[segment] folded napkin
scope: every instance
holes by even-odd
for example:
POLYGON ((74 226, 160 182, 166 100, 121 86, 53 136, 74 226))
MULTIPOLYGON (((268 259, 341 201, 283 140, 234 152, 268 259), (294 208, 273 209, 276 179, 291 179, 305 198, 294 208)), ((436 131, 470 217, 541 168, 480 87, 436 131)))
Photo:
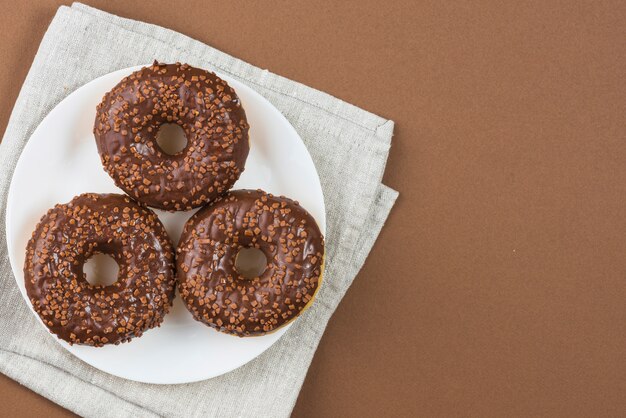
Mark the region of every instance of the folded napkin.
POLYGON ((397 196, 397 192, 381 184, 393 129, 393 123, 321 92, 255 67, 183 35, 157 26, 121 18, 77 3, 59 9, 44 37, 15 105, 0 150, 0 371, 53 401, 80 415, 104 417, 111 416, 221 416, 278 417, 290 415, 310 363, 328 321, 365 260, 397 196), (163 62, 179 61, 228 74, 257 90, 284 114, 301 136, 313 159, 321 179, 327 211, 327 261, 323 284, 312 307, 299 318, 282 338, 262 355, 242 367, 219 377, 197 383, 177 385, 149 385, 125 380, 104 373, 78 360, 60 346, 38 323, 17 289, 8 259, 4 226, 7 192, 16 162, 26 142, 43 117, 68 94, 93 79, 118 69, 149 63, 156 59, 163 62))

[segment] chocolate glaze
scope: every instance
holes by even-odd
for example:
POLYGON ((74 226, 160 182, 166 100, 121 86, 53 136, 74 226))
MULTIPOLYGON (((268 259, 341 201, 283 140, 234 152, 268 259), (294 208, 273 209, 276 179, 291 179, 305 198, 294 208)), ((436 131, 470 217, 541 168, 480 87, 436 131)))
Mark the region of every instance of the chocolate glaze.
POLYGON ((213 73, 184 64, 160 64, 155 61, 154 65, 143 68, 125 78, 106 95, 98 106, 94 127, 94 134, 103 166, 118 186, 135 199, 150 206, 167 210, 187 210, 204 205, 230 189, 242 173, 249 150, 248 127, 245 112, 235 91, 223 80, 213 73), (161 125, 167 123, 177 124, 185 131, 187 146, 174 156, 164 153, 157 144, 156 137, 161 125))
POLYGON ((82 344, 96 346, 125 342, 160 324, 171 306, 175 293, 174 260, 173 247, 162 224, 154 213, 121 194, 81 194, 66 204, 58 204, 43 216, 28 242, 24 270, 26 290, 33 307, 50 331, 71 344, 82 344), (86 260, 96 253, 105 253, 114 258, 119 266, 118 281, 108 286, 94 286, 86 281, 83 266, 86 260))
POLYGON ((323 237, 314 219, 296 202, 284 197, 277 197, 259 190, 236 190, 229 193, 197 212, 186 224, 177 249, 177 276, 180 294, 195 319, 221 331, 240 336, 258 335, 273 331, 293 319, 312 301, 321 279, 324 249, 323 237), (236 270, 234 263, 239 250, 248 247, 256 247, 264 253, 268 261, 267 268, 260 276, 249 280, 242 277, 236 270))

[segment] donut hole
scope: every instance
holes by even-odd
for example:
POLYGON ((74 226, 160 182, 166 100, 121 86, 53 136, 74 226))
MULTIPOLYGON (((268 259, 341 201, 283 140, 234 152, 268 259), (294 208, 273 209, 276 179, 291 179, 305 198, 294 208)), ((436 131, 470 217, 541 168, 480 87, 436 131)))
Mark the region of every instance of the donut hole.
POLYGON ((258 277, 267 269, 267 259, 264 253, 260 250, 256 248, 242 248, 238 253, 235 259, 235 269, 239 275, 248 280, 258 277))
POLYGON ((101 253, 97 253, 88 259, 83 266, 83 272, 88 283, 94 286, 109 286, 118 281, 119 266, 115 259, 109 255, 101 253))
POLYGON ((167 123, 160 126, 156 136, 156 141, 161 151, 168 155, 176 155, 185 149, 188 142, 184 131, 178 124, 167 123))

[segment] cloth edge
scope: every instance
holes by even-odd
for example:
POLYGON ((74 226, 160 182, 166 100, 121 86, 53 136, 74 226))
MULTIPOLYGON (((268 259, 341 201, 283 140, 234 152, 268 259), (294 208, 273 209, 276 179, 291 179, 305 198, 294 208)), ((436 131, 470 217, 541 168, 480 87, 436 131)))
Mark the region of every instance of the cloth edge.
MULTIPOLYGON (((378 187, 375 201, 370 210, 368 217, 372 222, 373 227, 366 232, 361 232, 360 243, 357 243, 358 247, 357 253, 353 260, 354 264, 357 269, 357 274, 347 287, 341 299, 342 301, 351 286, 357 278, 365 262, 367 257, 373 248, 378 238, 399 195, 398 192, 381 183, 378 187)), ((316 341, 306 372, 302 374, 297 390, 298 394, 295 398, 290 406, 292 412, 298 399, 303 384, 322 338, 327 326, 339 305, 338 303, 329 313, 328 320, 321 331, 321 336, 316 341)))
MULTIPOLYGON (((373 131, 377 131, 390 122, 390 120, 374 113, 358 107, 332 95, 315 88, 310 87, 272 72, 267 69, 262 69, 247 62, 181 33, 151 23, 125 18, 90 6, 79 2, 74 2, 70 7, 66 6, 62 7, 89 14, 97 18, 101 18, 125 29, 135 32, 139 29, 142 35, 149 36, 162 42, 169 41, 160 37, 154 37, 154 32, 163 32, 170 36, 178 36, 183 38, 193 49, 210 47, 214 54, 218 55, 220 59, 229 60, 238 71, 233 74, 256 85, 256 81, 245 75, 240 69, 244 67, 256 73, 260 80, 269 80, 271 74, 278 82, 289 85, 289 93, 283 89, 277 89, 276 83, 268 84, 260 84, 261 86, 296 99, 301 100, 308 104, 319 108, 334 117, 340 117, 363 128, 373 131), (345 117, 329 111, 326 107, 319 106, 318 102, 332 102, 328 106, 335 110, 340 109, 350 117, 345 117), (139 27, 137 23, 145 27, 149 27, 154 30, 148 34, 146 30, 139 27), (312 102, 303 100, 303 96, 311 96, 316 100, 312 102), (366 126, 356 120, 360 118, 368 122, 366 126)), ((394 126, 391 125, 391 132, 394 126)), ((234 71, 230 69, 225 71, 234 71)))

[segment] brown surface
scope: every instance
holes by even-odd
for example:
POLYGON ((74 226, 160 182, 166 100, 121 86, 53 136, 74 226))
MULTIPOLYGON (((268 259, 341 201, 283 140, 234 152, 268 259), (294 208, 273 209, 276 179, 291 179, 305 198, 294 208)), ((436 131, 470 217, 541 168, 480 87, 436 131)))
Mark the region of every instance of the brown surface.
MULTIPOLYGON (((294 412, 294 416, 620 416, 626 411, 626 303, 626 158, 624 151, 626 116, 625 2, 491 2, 445 6, 439 1, 417 4, 412 1, 323 2, 319 1, 243 2, 180 2, 180 9, 171 1, 134 2, 105 0, 90 2, 112 12, 176 29, 250 62, 322 90, 398 122, 385 182, 403 193, 366 264, 327 328, 294 412), (214 14, 239 17, 241 24, 234 28, 214 14)), ((3 7, 0 78, 0 122, 3 128, 41 37, 59 2, 28 0, 3 7)), ((3 377, 0 389, 0 402, 9 414, 64 416, 63 410, 3 377)))

